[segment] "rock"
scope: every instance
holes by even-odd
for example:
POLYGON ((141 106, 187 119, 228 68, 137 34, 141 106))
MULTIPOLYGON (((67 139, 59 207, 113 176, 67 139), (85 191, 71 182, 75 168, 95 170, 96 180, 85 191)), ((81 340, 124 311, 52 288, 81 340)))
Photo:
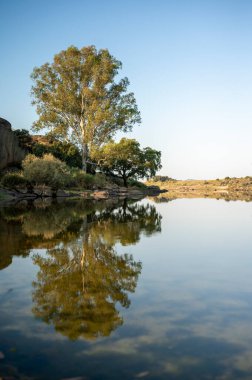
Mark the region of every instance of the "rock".
POLYGON ((106 191, 94 191, 93 194, 93 198, 96 199, 108 199, 109 197, 109 193, 106 191))
POLYGON ((13 132, 11 128, 11 124, 6 120, 0 117, 0 170, 12 165, 20 164, 24 158, 26 153, 22 148, 20 148, 18 139, 13 132))

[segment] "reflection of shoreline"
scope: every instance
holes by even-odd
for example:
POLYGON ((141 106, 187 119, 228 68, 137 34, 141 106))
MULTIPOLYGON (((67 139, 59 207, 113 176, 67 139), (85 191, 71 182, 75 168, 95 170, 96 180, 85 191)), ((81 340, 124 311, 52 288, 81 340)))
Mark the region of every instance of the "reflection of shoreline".
POLYGON ((167 190, 167 193, 162 194, 161 197, 165 199, 194 198, 208 198, 230 200, 235 200, 252 201, 252 177, 247 177, 241 178, 233 178, 227 177, 222 179, 210 180, 196 180, 192 179, 184 180, 166 179, 164 178, 154 182, 149 182, 148 185, 157 185, 163 190, 167 190))
POLYGON ((206 192, 208 191, 203 192, 195 190, 190 190, 186 191, 168 191, 167 193, 154 197, 147 197, 152 200, 156 203, 160 203, 167 202, 178 199, 200 199, 200 198, 221 200, 230 201, 239 201, 252 202, 252 192, 240 192, 242 191, 230 192, 226 191, 226 192, 217 191, 213 192, 206 192))

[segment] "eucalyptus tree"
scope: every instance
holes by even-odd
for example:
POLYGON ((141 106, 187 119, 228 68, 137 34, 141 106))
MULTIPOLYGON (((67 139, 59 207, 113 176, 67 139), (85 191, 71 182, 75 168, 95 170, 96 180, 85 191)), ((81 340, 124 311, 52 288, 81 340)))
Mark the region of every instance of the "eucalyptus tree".
POLYGON ((35 67, 31 76, 33 80, 32 93, 32 103, 36 108, 39 118, 33 125, 35 132, 45 129, 52 135, 63 141, 70 141, 80 148, 82 155, 82 162, 83 170, 86 171, 90 147, 94 145, 99 145, 109 140, 118 131, 126 132, 131 130, 134 124, 139 124, 141 120, 134 94, 128 91, 129 81, 127 77, 117 80, 118 73, 122 66, 121 62, 111 55, 107 49, 98 50, 93 46, 84 47, 80 49, 71 45, 69 48, 55 55, 52 63, 46 63, 39 67, 35 67))

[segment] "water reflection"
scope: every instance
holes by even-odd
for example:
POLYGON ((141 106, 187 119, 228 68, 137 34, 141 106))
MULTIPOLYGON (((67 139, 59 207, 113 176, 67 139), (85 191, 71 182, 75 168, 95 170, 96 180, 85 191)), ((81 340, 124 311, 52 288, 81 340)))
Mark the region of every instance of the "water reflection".
POLYGON ((117 253, 115 246, 118 242, 124 245, 134 244, 139 241, 141 234, 150 235, 161 230, 161 218, 153 205, 146 205, 124 201, 119 202, 115 201, 96 204, 91 202, 71 203, 47 205, 43 203, 28 207, 24 205, 14 209, 6 209, 2 211, 2 223, 7 227, 12 245, 8 240, 6 248, 4 238, 6 231, 2 235, 2 243, 5 248, 1 263, 1 268, 8 266, 11 262, 14 255, 28 255, 31 249, 38 248, 46 248, 46 253, 38 253, 33 255, 33 263, 38 266, 37 280, 33 282, 33 314, 48 324, 53 324, 57 331, 74 340, 80 337, 91 339, 101 336, 109 336, 111 332, 124 322, 117 307, 128 308, 130 304, 129 293, 134 293, 143 264, 134 260, 133 255, 117 253), (15 233, 18 237, 18 241, 12 238, 15 233))
POLYGON ((0 377, 6 379, 60 380, 73 379, 90 380, 101 379, 106 380, 147 378, 153 380, 233 379, 251 379, 252 369, 252 305, 251 204, 243 203, 206 200, 183 200, 147 206, 145 200, 139 203, 120 202, 98 203, 71 203, 48 205, 43 203, 28 207, 22 204, 18 208, 2 210, 0 251, 4 247, 5 269, 0 272, 0 377), (8 265, 12 258, 21 254, 31 256, 24 259, 16 257, 12 265, 8 265), (156 210, 161 210, 163 218, 161 235, 161 219, 156 210), (145 240, 144 235, 154 237, 145 240), (143 261, 143 271, 139 260, 143 261))

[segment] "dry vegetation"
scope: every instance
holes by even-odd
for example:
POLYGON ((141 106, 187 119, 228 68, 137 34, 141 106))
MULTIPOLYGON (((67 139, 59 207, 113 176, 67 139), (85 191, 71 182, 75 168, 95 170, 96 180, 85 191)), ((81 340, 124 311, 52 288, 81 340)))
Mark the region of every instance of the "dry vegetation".
POLYGON ((199 198, 206 197, 219 199, 232 200, 241 200, 252 201, 252 177, 238 178, 231 178, 227 177, 223 179, 209 180, 173 180, 175 179, 162 180, 162 177, 157 177, 147 183, 149 185, 156 185, 163 189, 169 190, 167 193, 162 194, 162 198, 199 198))

